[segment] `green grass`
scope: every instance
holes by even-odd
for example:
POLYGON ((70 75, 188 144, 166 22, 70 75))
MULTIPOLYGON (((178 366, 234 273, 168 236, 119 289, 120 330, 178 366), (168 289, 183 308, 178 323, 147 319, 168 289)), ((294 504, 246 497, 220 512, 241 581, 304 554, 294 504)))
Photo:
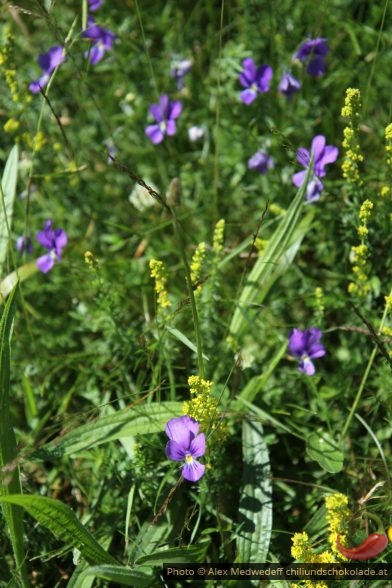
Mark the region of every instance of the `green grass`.
MULTIPOLYGON (((333 0, 324 3, 280 1, 271 4, 262 0, 226 2, 105 2, 93 17, 117 36, 113 46, 96 66, 83 57, 90 44, 80 34, 88 13, 86 0, 58 3, 36 0, 2 5, 0 24, 0 136, 1 182, 0 233, 1 298, 0 525, 0 586, 87 588, 91 586, 162 586, 162 563, 257 562, 290 562, 292 534, 306 530, 315 551, 330 549, 324 498, 335 492, 347 496, 352 518, 342 524, 352 546, 361 532, 375 531, 365 512, 378 515, 386 528, 392 523, 390 474, 392 443, 390 388, 392 339, 391 305, 384 300, 391 293, 392 141, 385 143, 385 129, 392 120, 390 84, 391 4, 333 0), (217 430, 207 427, 206 475, 195 485, 181 479, 179 465, 165 456, 165 422, 182 414, 190 374, 209 379, 220 415, 217 430), (305 203, 305 185, 297 191, 290 178, 300 169, 295 152, 320 134, 340 149, 337 162, 327 166, 320 201, 305 203), (342 175, 344 118, 340 115, 347 87, 360 89, 362 106, 357 118, 361 185, 352 186, 342 175), (315 360, 315 376, 301 374, 286 348, 291 329, 321 328, 327 355, 315 360), (153 146, 145 134, 149 108, 163 93, 183 103, 176 134, 153 146), (240 100, 239 74, 246 56, 274 68, 271 89, 246 107, 240 100), (47 275, 39 272, 34 261, 46 252, 34 238, 47 219, 68 232, 68 243, 60 260, 47 275), (349 284, 355 280, 352 247, 361 244, 359 211, 366 198, 374 203, 367 227, 366 295, 350 295, 349 284), (325 37, 329 45, 325 74, 314 79, 291 57, 306 38, 325 37), (53 74, 44 94, 31 95, 27 85, 40 76, 37 56, 56 44, 66 45, 67 60, 53 74), (150 259, 165 262, 169 307, 160 309, 149 267, 150 259), (274 158, 274 168, 264 175, 248 169, 247 161, 260 148, 274 158), (278 92, 278 82, 287 69, 303 83, 300 92, 289 100, 278 92), (169 69, 174 58, 193 60, 183 89, 178 89, 169 69), (206 252, 196 285, 191 279, 193 253, 202 241, 206 252), (14 242, 21 235, 32 237, 34 253, 17 253, 14 242), (137 185, 149 187, 142 206, 135 207, 129 197, 137 185), (225 220, 222 247, 213 246, 217 220, 225 220), (206 130, 202 140, 191 142, 187 130, 196 124, 206 130), (106 140, 117 146, 115 159, 108 158, 106 140)), ((390 562, 390 546, 375 561, 390 562)))

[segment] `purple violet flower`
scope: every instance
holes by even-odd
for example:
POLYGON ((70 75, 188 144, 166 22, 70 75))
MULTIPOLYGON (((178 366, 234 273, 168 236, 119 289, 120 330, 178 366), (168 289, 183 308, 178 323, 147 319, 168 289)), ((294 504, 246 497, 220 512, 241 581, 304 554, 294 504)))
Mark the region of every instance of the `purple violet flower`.
POLYGON ((106 52, 112 49, 113 43, 116 37, 114 33, 96 24, 94 18, 89 15, 88 18, 87 29, 83 31, 82 36, 92 41, 92 45, 89 51, 85 52, 84 56, 89 59, 91 64, 94 65, 98 63, 103 57, 106 52))
POLYGON ((257 171, 262 174, 264 174, 274 167, 274 162, 271 156, 268 155, 268 153, 262 150, 258 150, 248 161, 248 169, 252 170, 257 171))
POLYGON ((316 38, 314 39, 309 39, 301 44, 301 45, 294 55, 294 59, 297 59, 302 62, 307 62, 307 67, 306 72, 315 77, 324 75, 326 67, 324 59, 329 51, 329 49, 326 38, 316 38))
POLYGON ((156 120, 157 124, 149 125, 145 128, 145 133, 154 145, 158 144, 162 142, 166 134, 170 136, 176 134, 176 124, 175 120, 179 117, 182 111, 182 103, 179 101, 170 101, 168 95, 161 95, 159 99, 159 104, 155 103, 151 105, 149 111, 153 118, 156 120))
POLYGON ((36 238, 39 244, 48 250, 48 253, 40 257, 36 261, 36 265, 41 272, 46 273, 50 271, 54 265, 55 261, 60 261, 63 248, 67 245, 68 239, 65 230, 59 229, 52 230, 52 220, 47 220, 44 224, 44 230, 36 232, 36 238))
POLYGON ((88 0, 89 8, 90 11, 92 12, 97 10, 102 6, 103 2, 103 0, 88 0))
POLYGON ((290 73, 286 72, 283 76, 280 82, 278 87, 279 91, 290 99, 293 94, 299 91, 301 87, 301 83, 290 73))
POLYGON ((25 252, 28 253, 32 253, 33 250, 33 246, 31 238, 24 235, 22 235, 17 239, 16 244, 16 248, 19 253, 22 254, 25 252))
POLYGON ((29 90, 34 94, 36 94, 40 92, 42 88, 44 88, 48 82, 53 71, 66 60, 64 47, 60 46, 52 46, 46 53, 42 54, 38 57, 38 63, 44 73, 38 80, 31 82, 29 86, 29 90))
POLYGON ((319 358, 326 354, 326 350, 320 342, 322 335, 321 329, 313 328, 306 329, 303 331, 294 327, 289 336, 289 340, 288 349, 290 354, 300 360, 298 366, 299 371, 310 376, 314 375, 315 369, 312 359, 319 358))
POLYGON ((199 428, 199 423, 189 416, 181 416, 168 421, 165 431, 170 440, 168 442, 166 446, 166 454, 168 458, 174 461, 184 461, 182 468, 182 474, 183 478, 191 482, 197 482, 204 474, 206 466, 198 462, 196 458, 202 457, 206 450, 206 441, 204 433, 198 434, 199 428))
POLYGON ((293 175, 292 180, 296 187, 300 187, 305 179, 307 171, 312 155, 313 155, 313 176, 311 176, 307 189, 307 202, 313 202, 319 199, 322 190, 324 186, 319 178, 326 175, 325 166, 336 161, 339 152, 337 147, 330 145, 326 145, 326 138, 322 135, 318 135, 313 138, 310 152, 304 147, 298 148, 296 156, 297 160, 305 169, 293 175))
POLYGON ((241 100, 244 104, 249 105, 256 99, 258 93, 264 93, 268 92, 273 73, 272 68, 268 65, 264 65, 257 67, 256 66, 252 58, 247 58, 242 61, 243 70, 239 77, 239 80, 242 86, 247 89, 240 93, 241 100))
POLYGON ((172 66, 171 71, 171 76, 176 80, 177 84, 177 89, 179 90, 183 89, 185 84, 184 79, 185 75, 188 74, 191 69, 193 63, 191 59, 186 59, 188 60, 175 61, 172 66))

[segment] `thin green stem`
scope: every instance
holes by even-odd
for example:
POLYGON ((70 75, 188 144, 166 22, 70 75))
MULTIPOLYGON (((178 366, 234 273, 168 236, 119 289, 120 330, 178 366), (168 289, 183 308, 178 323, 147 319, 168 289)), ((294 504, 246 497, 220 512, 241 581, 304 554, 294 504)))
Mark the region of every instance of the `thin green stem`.
POLYGON ((170 208, 172 216, 174 232, 179 248, 185 271, 187 287, 191 308, 194 328, 196 341, 197 355, 199 376, 204 379, 204 366, 203 355, 202 340, 198 317, 197 308, 192 283, 190 266, 186 254, 184 243, 182 236, 181 227, 175 212, 174 208, 170 208))
POLYGON ((219 214, 218 207, 219 183, 219 137, 220 115, 220 100, 221 78, 221 64, 222 42, 223 17, 224 13, 224 0, 222 0, 221 4, 220 21, 219 44, 217 74, 217 96, 216 101, 215 124, 215 148, 214 161, 213 184, 213 203, 212 218, 213 222, 217 222, 219 214))
MULTIPOLYGON (((377 354, 378 346, 376 345, 373 349, 368 361, 367 365, 358 390, 345 424, 342 431, 342 438, 345 437, 358 406, 362 396, 363 391, 365 386, 374 361, 376 354, 377 354)), ((387 315, 389 311, 389 306, 387 302, 385 305, 384 311, 379 327, 379 333, 384 325, 387 315)), ((392 288, 389 295, 392 296, 392 288)))

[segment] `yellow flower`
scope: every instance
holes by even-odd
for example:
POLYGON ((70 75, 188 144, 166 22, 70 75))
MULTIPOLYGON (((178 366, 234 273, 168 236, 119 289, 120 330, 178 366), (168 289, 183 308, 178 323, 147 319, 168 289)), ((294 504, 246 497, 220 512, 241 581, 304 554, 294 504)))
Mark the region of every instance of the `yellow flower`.
POLYGON ((216 224, 214 229, 213 240, 213 248, 214 252, 219 253, 223 248, 224 233, 225 225, 225 221, 224 219, 220 219, 216 224))
POLYGON ((150 271, 150 275, 155 281, 155 291, 157 295, 157 302, 159 306, 163 309, 168 307, 171 305, 170 301, 168 297, 168 293, 166 289, 167 277, 165 266, 163 262, 155 259, 151 259, 149 263, 150 271))
POLYGON ((13 118, 11 118, 7 120, 3 127, 4 131, 7 133, 12 133, 16 132, 19 128, 20 126, 20 122, 17 120, 13 118))

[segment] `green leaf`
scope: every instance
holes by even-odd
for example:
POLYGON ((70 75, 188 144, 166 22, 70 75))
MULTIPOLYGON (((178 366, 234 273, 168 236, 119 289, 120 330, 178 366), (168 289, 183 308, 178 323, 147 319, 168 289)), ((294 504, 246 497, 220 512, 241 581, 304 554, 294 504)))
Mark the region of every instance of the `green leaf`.
POLYGON ((6 257, 8 244, 12 222, 13 208, 16 191, 19 153, 18 145, 14 145, 10 153, 5 166, 1 183, 0 198, 1 198, 0 207, 0 274, 1 276, 4 263, 6 257))
POLYGON ((66 505, 56 500, 46 497, 41 496, 23 495, 18 495, 4 496, 0 498, 0 502, 17 505, 23 508, 41 524, 51 531, 55 535, 60 538, 68 545, 78 549, 86 560, 92 564, 112 564, 117 565, 117 561, 111 555, 107 553, 91 534, 77 518, 72 510, 66 505))
MULTIPOLYGON (((17 462, 18 458, 16 440, 10 417, 10 352, 11 348, 10 343, 12 327, 15 311, 16 293, 17 295, 17 286, 12 292, 4 309, 0 323, 0 496, 21 492, 21 486, 17 462)), ((16 565, 23 586, 29 586, 25 557, 23 534, 23 513, 21 509, 11 504, 3 504, 2 508, 12 543, 16 565)))
POLYGON ((265 562, 269 549, 272 525, 272 492, 271 475, 268 449, 264 439, 263 429, 261 424, 255 421, 248 421, 244 420, 242 431, 242 444, 244 468, 239 507, 239 517, 237 535, 237 554, 236 561, 240 563, 247 563, 265 562))
MULTIPOLYGON (((252 304, 260 304, 272 284, 276 280, 283 268, 287 267, 288 263, 292 263, 296 250, 296 246, 290 253, 290 248, 295 237, 298 242, 299 236, 297 232, 305 200, 305 196, 308 180, 311 174, 312 162, 310 165, 305 180, 297 192, 290 206, 269 241, 264 251, 255 263, 242 290, 230 324, 230 335, 236 338, 241 337, 249 321, 248 310, 252 304), (285 261, 284 255, 288 256, 285 261)), ((302 239, 309 225, 305 222, 302 239)))
POLYGON ((137 588, 148 588, 156 578, 143 572, 118 565, 101 565, 99 566, 91 566, 82 571, 76 580, 72 583, 72 588, 86 588, 91 586, 91 578, 97 578, 117 583, 123 586, 129 586, 137 588))
POLYGON ((128 409, 123 409, 112 414, 103 416, 92 422, 75 428, 58 439, 45 445, 34 453, 31 457, 41 459, 49 459, 74 454, 80 451, 92 448, 98 445, 134 435, 149 434, 164 431, 165 424, 169 419, 182 414, 182 402, 163 402, 161 403, 148 403, 128 409))
POLYGON ((16 270, 7 275, 4 279, 0 281, 0 303, 5 301, 5 300, 9 294, 18 282, 20 283, 24 281, 39 271, 35 261, 27 263, 21 266, 16 270))
POLYGON ((313 460, 319 463, 322 468, 328 472, 333 473, 340 472, 343 468, 344 455, 337 445, 329 433, 322 430, 312 433, 307 439, 306 454, 313 460))

